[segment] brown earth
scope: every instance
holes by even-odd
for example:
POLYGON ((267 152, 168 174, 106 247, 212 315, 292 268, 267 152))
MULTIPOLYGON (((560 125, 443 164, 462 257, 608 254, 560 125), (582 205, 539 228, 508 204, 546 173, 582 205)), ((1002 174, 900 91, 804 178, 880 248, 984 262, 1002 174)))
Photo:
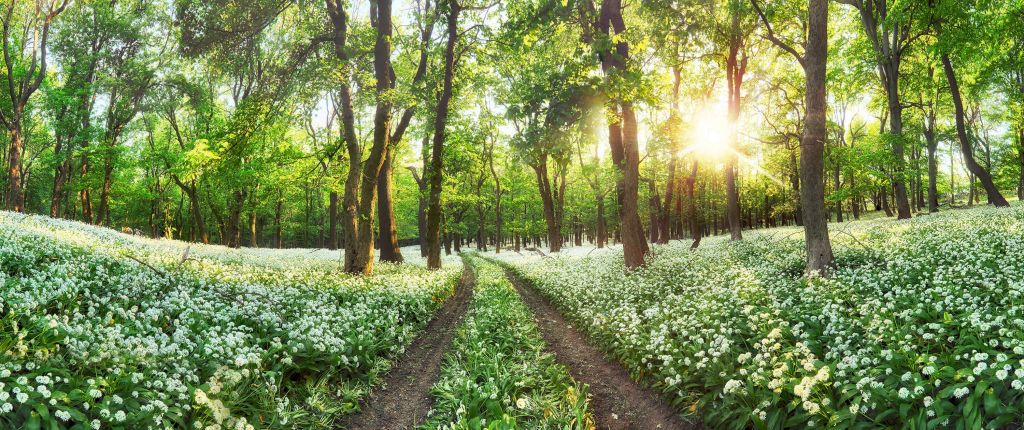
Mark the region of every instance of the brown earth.
POLYGON ((434 402, 430 394, 431 387, 438 380, 443 356, 448 349, 471 301, 474 281, 472 273, 467 263, 454 296, 447 301, 428 324, 424 331, 415 339, 392 369, 388 372, 382 385, 371 392, 361 403, 361 410, 345 419, 339 428, 371 430, 410 429, 424 422, 434 402))
POLYGON ((548 349, 555 354, 557 361, 568 367, 572 377, 578 381, 589 385, 590 403, 598 429, 696 429, 702 426, 684 420, 659 394, 638 384, 621 365, 606 358, 602 352, 589 344, 584 336, 567 322, 560 313, 543 298, 534 288, 511 271, 506 269, 507 276, 535 316, 548 349))

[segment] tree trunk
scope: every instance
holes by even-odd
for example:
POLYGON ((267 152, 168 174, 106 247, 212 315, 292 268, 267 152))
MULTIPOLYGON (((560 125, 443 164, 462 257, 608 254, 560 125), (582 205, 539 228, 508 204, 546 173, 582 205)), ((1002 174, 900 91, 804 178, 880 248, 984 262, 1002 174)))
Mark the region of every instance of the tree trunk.
POLYGON ((548 172, 547 159, 547 155, 544 153, 533 167, 535 174, 541 199, 550 253, 560 252, 561 244, 561 237, 560 226, 557 219, 554 198, 552 194, 548 172))
POLYGON ((955 73, 948 54, 942 53, 941 58, 947 79, 955 110, 956 128, 961 150, 969 171, 978 178, 985 190, 989 200, 995 207, 1009 207, 1008 203, 995 185, 989 172, 974 159, 972 146, 967 135, 964 110, 960 91, 955 73))
POLYGON ((404 261, 398 242, 397 224, 395 218, 393 199, 393 161, 396 142, 392 142, 388 149, 378 177, 378 211, 380 236, 380 261, 399 263, 404 261))
POLYGON ((440 240, 441 214, 441 191, 443 175, 443 146, 446 134, 445 130, 453 88, 456 48, 458 37, 458 19, 460 8, 457 2, 452 1, 450 5, 447 21, 448 39, 446 45, 444 65, 442 90, 439 95, 434 124, 434 130, 430 168, 427 177, 430 186, 426 221, 427 227, 427 263, 429 269, 439 269, 441 265, 439 244, 440 240))
POLYGON ((655 181, 652 179, 648 181, 648 206, 650 242, 653 243, 661 243, 659 235, 660 231, 659 224, 659 215, 661 212, 662 204, 657 192, 657 187, 655 181))
POLYGON ((503 191, 500 180, 494 166, 494 143, 493 140, 488 152, 488 161, 490 170, 495 186, 495 240, 494 244, 495 250, 495 254, 499 254, 502 246, 502 226, 503 222, 502 215, 502 199, 503 191))
POLYGON ((24 212, 23 175, 22 155, 23 151, 23 135, 19 124, 9 130, 10 136, 10 142, 8 154, 9 171, 8 178, 8 188, 6 198, 6 206, 7 210, 18 212, 24 212))
POLYGON ((690 221, 690 230, 692 241, 690 248, 694 249, 698 247, 701 241, 703 228, 701 221, 698 215, 695 191, 695 186, 698 167, 698 160, 692 161, 690 176, 686 180, 687 207, 688 217, 690 221))
POLYGON ((938 141, 935 134, 934 125, 934 116, 931 116, 928 123, 925 128, 925 134, 927 150, 928 185, 927 196, 928 202, 927 206, 930 213, 938 212, 937 172, 937 153, 936 155, 938 141))
POLYGON ((1017 192, 1019 200, 1024 201, 1024 127, 1022 127, 1017 130, 1017 145, 1020 171, 1017 192))
MULTIPOLYGON (((609 144, 614 164, 620 173, 617 183, 619 198, 620 232, 622 239, 625 264, 627 268, 636 268, 645 264, 645 258, 649 250, 640 219, 638 206, 639 170, 639 152, 638 148, 636 120, 631 101, 612 99, 610 103, 613 111, 609 118, 609 144)), ((622 13, 621 0, 603 0, 601 7, 600 16, 598 24, 606 40, 615 42, 606 48, 601 56, 603 72, 607 75, 626 72, 629 56, 628 42, 620 36, 626 31, 622 13)))
POLYGON ((827 211, 824 200, 823 158, 826 130, 826 95, 825 86, 826 76, 828 0, 808 0, 808 39, 805 56, 806 102, 806 116, 803 136, 801 141, 800 174, 802 184, 800 197, 803 213, 804 227, 807 255, 807 273, 825 274, 833 262, 833 254, 828 234, 827 211))
POLYGON ((729 50, 726 65, 728 88, 728 123, 730 127, 730 153, 726 154, 725 177, 727 201, 727 219, 731 240, 742 240, 742 234, 738 190, 736 180, 738 156, 735 152, 738 141, 738 124, 740 109, 742 84, 747 65, 747 58, 745 53, 739 58, 740 50, 742 49, 743 37, 740 27, 739 10, 732 10, 732 17, 729 50))
POLYGON ((104 158, 103 175, 103 181, 101 187, 98 207, 96 215, 96 225, 102 226, 107 224, 109 220, 109 202, 113 168, 113 154, 115 142, 108 142, 107 153, 104 158))
POLYGON ((329 231, 327 248, 334 251, 338 246, 337 225, 338 227, 338 204, 339 196, 337 192, 332 190, 329 195, 329 231))

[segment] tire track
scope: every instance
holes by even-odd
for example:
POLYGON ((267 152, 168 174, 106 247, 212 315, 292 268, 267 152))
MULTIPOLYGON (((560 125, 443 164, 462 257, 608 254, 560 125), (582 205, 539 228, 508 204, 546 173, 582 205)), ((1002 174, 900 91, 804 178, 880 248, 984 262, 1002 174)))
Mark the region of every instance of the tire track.
POLYGON ((439 376, 441 363, 445 353, 450 347, 456 331, 465 315, 472 297, 475 280, 468 264, 464 264, 464 270, 454 296, 446 302, 386 376, 381 386, 373 390, 361 403, 361 410, 343 420, 340 427, 344 429, 375 430, 407 429, 414 428, 423 422, 434 403, 430 391, 439 376))
POLYGON ((576 380, 589 385, 593 413, 598 429, 640 429, 644 430, 661 429, 697 429, 701 426, 686 421, 657 393, 635 382, 622 365, 608 360, 603 352, 590 345, 582 334, 568 323, 561 314, 542 297, 533 287, 506 268, 506 275, 534 315, 549 350, 555 354, 558 361, 568 367, 571 375, 576 380))

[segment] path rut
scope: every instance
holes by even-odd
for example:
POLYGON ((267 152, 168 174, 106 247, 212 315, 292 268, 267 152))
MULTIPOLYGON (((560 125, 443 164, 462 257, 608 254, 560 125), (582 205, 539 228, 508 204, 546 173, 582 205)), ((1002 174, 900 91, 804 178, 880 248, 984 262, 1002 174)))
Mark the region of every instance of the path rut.
POLYGON ((470 266, 466 264, 454 296, 446 302, 429 323, 422 333, 415 339, 392 369, 388 372, 382 385, 371 392, 361 403, 361 410, 343 421, 339 428, 367 430, 411 429, 424 422, 434 402, 429 391, 438 378, 444 353, 450 348, 456 331, 465 315, 471 300, 474 281, 470 266))
POLYGON ((590 345, 582 334, 568 323, 558 311, 551 305, 530 285, 506 268, 506 275, 535 316, 549 350, 555 354, 557 361, 568 367, 572 377, 589 386, 592 410, 598 429, 695 429, 701 426, 686 421, 655 392, 636 383, 623 366, 606 358, 602 351, 590 345))

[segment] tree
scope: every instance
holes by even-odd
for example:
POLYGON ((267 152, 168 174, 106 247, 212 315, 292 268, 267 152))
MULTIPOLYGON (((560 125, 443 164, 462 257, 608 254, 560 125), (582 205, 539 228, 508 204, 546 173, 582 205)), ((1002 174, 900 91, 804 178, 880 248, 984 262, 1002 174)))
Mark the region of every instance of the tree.
POLYGON ((618 196, 618 208, 625 264, 627 268, 636 268, 644 265, 649 249, 639 214, 638 193, 640 176, 639 171, 640 160, 637 137, 637 126, 633 100, 626 93, 632 84, 630 80, 634 72, 629 64, 629 42, 625 34, 626 29, 620 0, 603 0, 597 17, 595 45, 606 80, 603 86, 607 100, 609 146, 613 164, 619 173, 616 188, 618 196))
POLYGON ((905 55, 913 42, 922 37, 928 31, 916 21, 922 14, 920 2, 903 2, 892 0, 838 0, 842 3, 852 6, 859 12, 865 35, 873 47, 878 69, 878 73, 886 96, 892 149, 895 159, 893 178, 893 186, 897 207, 897 217, 904 220, 912 215, 906 187, 905 168, 905 145, 903 131, 903 109, 905 105, 900 93, 900 69, 905 55))
POLYGON ((7 181, 8 185, 5 200, 7 209, 18 212, 24 211, 23 177, 24 170, 23 159, 25 110, 30 98, 39 88, 47 74, 48 62, 48 46, 51 24, 68 6, 69 0, 51 0, 28 3, 10 0, 2 18, 3 34, 3 56, 6 69, 6 95, 10 106, 0 110, 0 122, 9 133, 10 141, 7 158, 9 164, 7 181))
MULTIPOLYGON (((957 136, 962 154, 968 171, 980 181, 985 190, 988 201, 996 207, 1008 207, 1009 205, 996 186, 989 171, 978 163, 974 156, 972 142, 968 135, 965 117, 966 116, 959 82, 951 58, 952 46, 962 47, 969 44, 969 38, 963 35, 964 31, 980 31, 975 26, 977 21, 966 18, 959 7, 948 5, 945 1, 940 3, 935 9, 936 15, 932 22, 938 34, 938 40, 937 47, 953 105, 957 136)), ((979 13, 991 12, 982 8, 979 13)))
POLYGON ((800 53, 793 46, 776 35, 768 17, 755 0, 750 1, 764 25, 765 37, 782 50, 792 55, 804 69, 806 88, 806 114, 800 148, 800 177, 802 184, 800 195, 807 255, 807 273, 826 274, 833 261, 833 254, 828 234, 827 211, 824 200, 823 156, 826 134, 825 78, 826 74, 828 9, 827 0, 808 0, 807 6, 806 37, 803 43, 804 53, 800 53))
POLYGON ((426 218, 426 240, 428 267, 432 269, 441 268, 440 249, 441 209, 441 193, 443 169, 443 148, 445 137, 445 130, 449 113, 449 107, 453 92, 453 85, 456 63, 456 48, 459 36, 458 24, 461 7, 458 0, 449 0, 447 16, 447 39, 444 57, 442 88, 437 98, 437 112, 434 119, 431 159, 426 175, 429 186, 428 204, 426 218))

